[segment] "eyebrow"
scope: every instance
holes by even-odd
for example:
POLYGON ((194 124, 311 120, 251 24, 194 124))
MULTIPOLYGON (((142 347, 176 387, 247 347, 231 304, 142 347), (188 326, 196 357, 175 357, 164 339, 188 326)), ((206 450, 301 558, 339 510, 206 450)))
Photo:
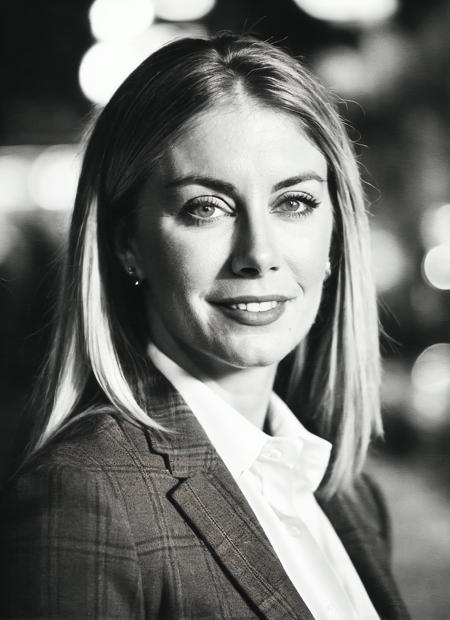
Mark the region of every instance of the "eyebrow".
MULTIPOLYGON (((200 185, 234 196, 237 192, 233 184, 207 176, 195 175, 188 175, 183 177, 179 177, 172 180, 165 185, 166 188, 195 184, 200 185)), ((323 183, 327 181, 323 177, 313 170, 308 170, 296 176, 288 178, 275 184, 271 191, 277 191, 284 188, 293 186, 311 180, 323 183)))
POLYGON ((272 190, 274 191, 299 184, 304 182, 313 180, 322 183, 327 182, 324 178, 316 172, 311 170, 312 171, 307 171, 296 176, 281 181, 273 186, 272 190))
POLYGON ((183 177, 179 177, 172 180, 165 185, 166 188, 175 187, 186 185, 202 185, 221 192, 229 194, 236 194, 236 189, 233 184, 213 178, 214 177, 195 175, 188 175, 183 177))

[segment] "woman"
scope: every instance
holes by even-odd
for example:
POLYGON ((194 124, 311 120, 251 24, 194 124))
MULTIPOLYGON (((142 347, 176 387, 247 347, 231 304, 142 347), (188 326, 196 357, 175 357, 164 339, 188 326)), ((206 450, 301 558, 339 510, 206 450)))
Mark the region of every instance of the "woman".
POLYGON ((407 618, 389 572, 389 523, 374 483, 360 474, 371 435, 379 434, 377 317, 368 261, 367 225, 357 167, 343 125, 327 93, 296 60, 270 45, 251 38, 226 35, 207 40, 183 39, 155 52, 123 83, 98 118, 87 145, 72 222, 55 343, 36 406, 41 416, 30 459, 10 487, 3 509, 7 539, 2 557, 2 582, 6 587, 0 605, 6 617, 203 618, 407 618))

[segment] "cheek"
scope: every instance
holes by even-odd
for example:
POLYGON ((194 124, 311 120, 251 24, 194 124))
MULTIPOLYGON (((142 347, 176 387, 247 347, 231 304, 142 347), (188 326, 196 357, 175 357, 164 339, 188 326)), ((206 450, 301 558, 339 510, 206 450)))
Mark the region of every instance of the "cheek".
POLYGON ((291 270, 294 274, 297 281, 306 292, 308 288, 317 284, 321 285, 324 277, 324 272, 330 249, 331 237, 331 221, 328 226, 312 227, 304 231, 287 245, 288 249, 286 258, 291 270))
POLYGON ((217 250, 184 235, 183 236, 172 233, 165 232, 154 236, 145 254, 145 270, 149 288, 159 294, 163 292, 165 297, 169 297, 177 299, 198 295, 207 290, 216 277, 220 268, 217 254, 217 250))

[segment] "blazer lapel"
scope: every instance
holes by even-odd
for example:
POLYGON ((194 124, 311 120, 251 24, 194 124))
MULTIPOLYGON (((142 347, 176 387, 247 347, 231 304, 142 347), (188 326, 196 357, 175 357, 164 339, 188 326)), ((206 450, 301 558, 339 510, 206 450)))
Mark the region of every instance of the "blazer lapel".
POLYGON ((222 464, 215 471, 201 472, 185 480, 173 493, 172 499, 198 534, 206 543, 240 590, 249 598, 265 618, 295 618, 305 620, 312 620, 313 617, 285 573, 269 542, 235 483, 222 464))
POLYGON ((164 427, 175 432, 148 431, 148 440, 153 450, 165 456, 172 475, 180 479, 180 484, 172 491, 170 499, 182 514, 195 532, 205 543, 239 590, 265 618, 313 620, 313 616, 289 579, 255 516, 242 493, 210 442, 196 418, 178 393, 164 377, 158 376, 154 381, 151 391, 150 414, 164 427))
POLYGON ((386 551, 375 525, 369 526, 371 515, 365 514, 363 507, 368 505, 362 496, 362 490, 357 484, 355 497, 349 498, 342 496, 335 496, 329 501, 318 499, 320 505, 335 529, 364 585, 369 596, 378 613, 383 620, 405 620, 410 617, 398 592, 386 558, 386 551))

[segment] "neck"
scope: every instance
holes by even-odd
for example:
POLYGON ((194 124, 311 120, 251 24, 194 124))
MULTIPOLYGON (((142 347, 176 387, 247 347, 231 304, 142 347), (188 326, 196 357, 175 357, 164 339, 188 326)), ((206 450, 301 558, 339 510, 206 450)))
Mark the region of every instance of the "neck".
POLYGON ((264 367, 237 368, 229 365, 218 364, 215 360, 201 358, 198 354, 193 355, 186 351, 173 340, 160 342, 158 338, 153 339, 158 348, 186 371, 209 387, 231 406, 244 416, 249 422, 262 429, 267 411, 277 368, 276 364, 264 367))
POLYGON ((224 400, 248 419, 253 424, 262 430, 267 411, 275 377, 276 365, 268 367, 260 367, 241 369, 237 369, 214 379, 207 378, 203 379, 204 383, 219 394, 224 400))

